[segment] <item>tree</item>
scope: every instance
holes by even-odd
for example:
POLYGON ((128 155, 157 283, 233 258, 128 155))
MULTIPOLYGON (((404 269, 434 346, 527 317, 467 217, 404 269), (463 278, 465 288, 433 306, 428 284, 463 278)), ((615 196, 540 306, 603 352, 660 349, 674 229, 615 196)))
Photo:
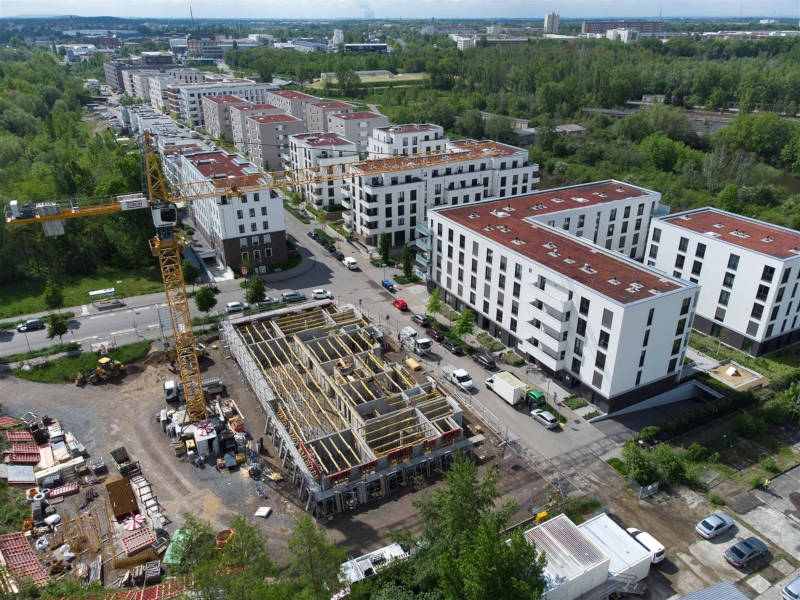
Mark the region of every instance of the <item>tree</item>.
POLYGON ((337 590, 342 586, 339 577, 341 563, 346 561, 347 553, 337 545, 327 541, 324 531, 317 527, 311 518, 306 514, 302 514, 295 522, 295 526, 288 541, 289 568, 295 583, 302 592, 296 596, 309 599, 329 600, 333 591, 337 590))
POLYGON ((457 318, 453 328, 455 332, 459 337, 473 332, 475 327, 475 315, 471 309, 464 309, 457 318))
POLYGON ((64 302, 63 290, 61 286, 57 284, 54 280, 48 278, 44 292, 44 301, 46 306, 50 309, 54 309, 62 307, 64 302))
POLYGON ((336 72, 337 81, 339 88, 341 94, 345 96, 356 96, 359 88, 361 84, 361 80, 354 70, 346 67, 340 67, 336 72))
POLYGON ((511 120, 502 116, 497 115, 487 119, 485 126, 485 133, 487 138, 500 142, 507 143, 514 143, 516 140, 516 136, 511 127, 511 120))
POLYGON ((404 244, 403 248, 402 259, 403 271, 404 275, 407 279, 411 278, 413 274, 412 267, 412 262, 410 250, 408 244, 404 244))
POLYGON ((658 480, 658 474, 655 463, 650 453, 638 447, 634 442, 630 441, 624 444, 622 452, 622 459, 625 464, 628 476, 640 485, 649 485, 658 480))
POLYGON ((440 295, 440 291, 438 287, 430 294, 427 304, 427 309, 430 314, 438 313, 441 309, 440 295))
POLYGON ((479 109, 471 109, 464 112, 456 121, 456 126, 460 133, 468 137, 476 139, 484 139, 484 120, 479 109))
POLYGON ((390 247, 389 236, 385 233, 381 233, 379 237, 378 248, 381 260, 384 264, 388 264, 390 259, 389 252, 390 254, 390 247))
POLYGON ((194 296, 195 303, 199 311, 206 313, 206 317, 210 311, 217 304, 217 300, 212 290, 204 286, 197 291, 194 296))
POLYGON ((192 262, 185 258, 182 263, 182 271, 185 284, 194 285, 198 279, 200 274, 198 267, 192 262))
POLYGON ((249 281, 246 288, 246 301, 251 304, 256 304, 263 301, 266 296, 266 287, 264 281, 258 275, 254 275, 249 281))
POLYGON ((68 318, 64 315, 54 313, 47 316, 47 338, 52 339, 57 335, 62 343, 63 341, 63 335, 67 333, 69 329, 68 326, 68 318))

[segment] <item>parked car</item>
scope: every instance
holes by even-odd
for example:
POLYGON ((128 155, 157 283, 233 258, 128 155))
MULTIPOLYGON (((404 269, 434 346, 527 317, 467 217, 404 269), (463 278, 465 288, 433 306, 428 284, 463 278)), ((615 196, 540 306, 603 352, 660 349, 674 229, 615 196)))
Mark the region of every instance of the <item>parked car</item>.
POLYGON ((381 285, 386 289, 391 292, 395 292, 395 288, 394 285, 392 281, 386 279, 382 279, 381 281, 381 285))
POLYGON ((332 255, 339 261, 343 261, 344 257, 344 255, 341 251, 337 250, 332 253, 332 255))
POLYGON ((215 294, 221 293, 215 281, 211 281, 206 284, 206 287, 210 290, 215 294))
POLYGON ((286 292, 282 293, 282 300, 287 303, 299 302, 305 300, 306 298, 305 294, 294 290, 291 290, 286 292))
POLYGON ((426 335, 432 339, 437 342, 441 342, 444 338, 444 334, 436 329, 428 326, 425 330, 426 335))
POLYGON ((336 251, 336 247, 332 244, 326 241, 323 245, 326 250, 331 253, 335 252, 336 251))
POLYGON ((711 539, 733 527, 734 523, 732 519, 727 514, 720 512, 716 512, 702 520, 695 528, 696 532, 706 539, 711 539))
POLYGON ((258 304, 259 307, 269 307, 273 305, 281 302, 281 299, 276 297, 267 296, 260 302, 258 304))
POLYGON ((324 237, 320 236, 314 232, 317 237, 314 238, 319 244, 323 246, 327 246, 329 243, 324 237))
POLYGON ((426 328, 430 327, 430 323, 426 315, 417 313, 416 313, 410 318, 413 322, 420 325, 421 327, 426 328))
POLYGON ((24 332, 37 330, 42 329, 46 327, 43 321, 37 318, 29 319, 22 323, 17 326, 16 328, 18 332, 24 332))
POLYGON ((634 528, 627 528, 627 532, 641 545, 651 553, 651 561, 654 565, 660 562, 665 558, 665 550, 664 546, 648 533, 634 528))
POLYGON ((324 289, 314 289, 311 295, 313 299, 333 299, 333 295, 331 292, 324 289))
POLYGON ((246 302, 233 301, 226 304, 226 312, 230 313, 239 312, 249 309, 249 304, 246 302))
POLYGON ((473 359, 480 365, 488 370, 492 370, 496 369, 496 363, 494 359, 488 352, 483 351, 477 353, 473 355, 473 359))
POLYGON ((307 235, 312 239, 317 240, 319 237, 316 231, 312 230, 307 233, 307 235))
POLYGON ((446 339, 441 342, 442 347, 450 352, 455 355, 463 355, 464 353, 463 348, 458 344, 450 340, 446 339))
POLYGON ((783 588, 781 592, 781 596, 782 600, 800 600, 800 577, 797 577, 783 588))
POLYGON ((408 311, 408 307, 406 301, 402 299, 395 299, 392 303, 394 307, 401 311, 408 311))
POLYGON ((549 411, 541 409, 535 409, 531 411, 531 415, 535 420, 548 429, 554 429, 558 427, 559 423, 558 419, 551 413, 549 411))
POLYGON ((767 553, 767 547, 762 541, 755 537, 750 537, 735 544, 727 549, 724 554, 727 561, 737 567, 744 567, 751 561, 767 553))
POLYGON ((358 264, 355 258, 348 256, 342 259, 342 263, 350 270, 358 270, 358 264))

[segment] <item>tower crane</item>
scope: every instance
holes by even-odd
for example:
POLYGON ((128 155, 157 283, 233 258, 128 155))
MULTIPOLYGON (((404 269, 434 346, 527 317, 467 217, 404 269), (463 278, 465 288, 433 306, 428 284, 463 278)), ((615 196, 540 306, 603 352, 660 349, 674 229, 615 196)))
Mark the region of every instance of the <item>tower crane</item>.
POLYGON ((178 217, 177 203, 188 203, 203 199, 234 198, 249 193, 286 187, 314 184, 360 176, 354 169, 375 174, 496 156, 500 152, 495 142, 473 142, 461 145, 458 152, 397 157, 265 173, 256 173, 211 180, 205 179, 166 185, 149 132, 144 133, 144 149, 147 195, 131 194, 87 202, 73 200, 39 203, 35 206, 20 206, 13 200, 4 210, 7 226, 18 226, 41 223, 47 236, 64 234, 63 220, 115 213, 135 209, 150 208, 157 235, 149 240, 151 252, 158 259, 164 284, 179 368, 189 420, 193 422, 207 419, 207 411, 186 290, 181 267, 182 242, 175 234, 178 217))

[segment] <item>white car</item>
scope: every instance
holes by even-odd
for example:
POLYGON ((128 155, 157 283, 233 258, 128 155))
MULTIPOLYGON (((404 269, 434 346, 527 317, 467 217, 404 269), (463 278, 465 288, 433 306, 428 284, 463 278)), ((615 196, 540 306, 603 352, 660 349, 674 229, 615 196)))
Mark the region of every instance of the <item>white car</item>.
POLYGON ((554 415, 548 411, 541 409, 536 409, 531 412, 531 416, 538 422, 548 429, 554 429, 558 427, 559 423, 558 419, 554 415))
POLYGON ((313 299, 333 299, 333 295, 331 292, 324 289, 316 289, 312 291, 311 295, 313 299))
POLYGON ((781 592, 783 600, 800 600, 800 577, 798 577, 790 582, 781 592))
POLYGON ((648 533, 634 528, 627 528, 627 532, 642 546, 651 553, 651 563, 656 564, 664 560, 665 556, 665 550, 664 546, 648 533))
POLYGON ((233 301, 226 304, 226 312, 230 313, 239 312, 249 309, 249 304, 245 302, 233 301))
POLYGON ((358 264, 355 258, 348 256, 342 259, 342 263, 350 270, 357 270, 358 268, 358 264))

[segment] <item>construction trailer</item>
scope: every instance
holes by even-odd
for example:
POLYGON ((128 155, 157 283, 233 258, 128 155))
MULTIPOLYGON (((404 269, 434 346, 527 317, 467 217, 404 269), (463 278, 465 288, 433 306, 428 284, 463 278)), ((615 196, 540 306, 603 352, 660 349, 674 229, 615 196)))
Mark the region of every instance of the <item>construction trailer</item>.
POLYGON ((399 364, 383 359, 381 330, 369 323, 358 309, 352 306, 337 307, 329 299, 223 322, 220 327, 223 348, 234 357, 267 416, 267 431, 306 510, 323 519, 412 486, 416 476, 427 477, 448 467, 456 451, 470 453, 471 447, 463 432, 461 407, 431 380, 419 383, 399 364))

